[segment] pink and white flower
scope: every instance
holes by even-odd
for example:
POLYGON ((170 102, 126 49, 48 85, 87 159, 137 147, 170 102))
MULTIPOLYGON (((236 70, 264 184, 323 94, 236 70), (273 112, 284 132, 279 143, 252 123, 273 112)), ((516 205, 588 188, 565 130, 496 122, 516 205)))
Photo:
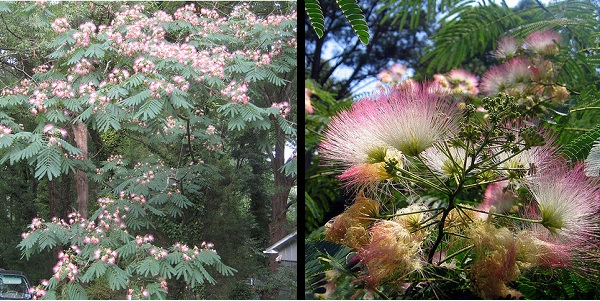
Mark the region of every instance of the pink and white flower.
POLYGON ((559 49, 557 45, 562 40, 562 36, 558 33, 554 31, 550 30, 544 30, 542 31, 536 31, 532 33, 524 40, 524 44, 525 48, 536 53, 543 55, 553 55, 558 53, 559 49))
POLYGON ((504 60, 510 59, 515 56, 520 46, 516 41, 515 37, 511 36, 506 36, 498 41, 497 49, 493 54, 497 59, 504 60))
POLYGON ((408 156, 416 156, 436 143, 451 137, 455 131, 458 118, 458 109, 441 96, 432 92, 429 84, 423 84, 391 89, 386 95, 380 95, 376 105, 376 110, 368 117, 372 120, 374 129, 372 135, 408 156))
POLYGON ((527 185, 536 203, 542 225, 555 235, 574 244, 589 244, 590 240, 598 238, 600 227, 600 193, 599 195, 600 185, 585 176, 584 165, 580 164, 570 171, 563 166, 538 174, 527 181, 527 185))
POLYGON ((530 83, 531 79, 534 74, 530 67, 532 64, 528 59, 522 58, 514 58, 502 65, 494 67, 483 75, 481 85, 482 91, 487 95, 495 95, 501 92, 511 95, 521 92, 522 93, 526 88, 526 84, 530 83))

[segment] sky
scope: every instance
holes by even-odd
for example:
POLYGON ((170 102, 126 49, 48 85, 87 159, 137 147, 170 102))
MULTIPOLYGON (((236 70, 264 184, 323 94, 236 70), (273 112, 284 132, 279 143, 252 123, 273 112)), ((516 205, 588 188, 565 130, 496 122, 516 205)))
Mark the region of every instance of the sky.
MULTIPOLYGON (((364 81, 360 83, 353 89, 354 95, 356 95, 369 92, 374 90, 378 82, 377 78, 372 78, 364 81)), ((327 43, 324 48, 323 59, 328 59, 332 57, 336 50, 342 50, 343 45, 337 45, 333 43, 327 43)), ((333 74, 334 77, 339 78, 347 78, 353 73, 353 69, 348 67, 340 66, 333 74)), ((520 0, 505 0, 507 6, 512 7, 516 6, 520 0)), ((415 73, 413 69, 409 68, 407 71, 407 76, 411 76, 415 73)), ((551 0, 540 0, 541 4, 547 5, 551 0)), ((492 0, 499 4, 503 1, 501 0, 492 0)))

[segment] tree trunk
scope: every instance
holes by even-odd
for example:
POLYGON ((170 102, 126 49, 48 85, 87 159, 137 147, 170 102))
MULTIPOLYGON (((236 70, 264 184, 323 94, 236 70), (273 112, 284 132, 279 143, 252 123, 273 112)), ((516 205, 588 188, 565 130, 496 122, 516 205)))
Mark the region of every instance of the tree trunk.
MULTIPOLYGON (((87 218, 87 207, 89 196, 88 177, 86 172, 78 169, 75 175, 77 196, 77 209, 82 218, 85 219, 87 218)), ((74 138, 76 145, 82 152, 81 156, 83 160, 87 159, 88 155, 88 145, 87 141, 88 135, 88 130, 85 124, 81 122, 76 123, 78 124, 72 125, 72 129, 74 134, 74 138)))
MULTIPOLYGON (((286 236, 285 228, 288 197, 291 189, 294 185, 295 181, 295 177, 288 177, 280 170, 285 163, 285 134, 278 124, 276 127, 276 139, 275 152, 271 157, 272 168, 274 176, 274 193, 271 204, 272 206, 272 220, 269 226, 270 238, 270 243, 273 244, 286 236)), ((278 267, 276 260, 277 255, 275 254, 270 256, 270 268, 271 272, 276 272, 278 267)))

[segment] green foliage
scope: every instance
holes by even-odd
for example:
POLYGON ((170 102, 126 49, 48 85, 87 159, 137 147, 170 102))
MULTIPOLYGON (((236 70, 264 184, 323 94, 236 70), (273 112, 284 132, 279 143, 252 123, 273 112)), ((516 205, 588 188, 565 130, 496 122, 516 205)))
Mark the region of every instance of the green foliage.
POLYGON ((594 143, 600 136, 600 125, 597 125, 589 131, 581 135, 563 147, 562 152, 564 154, 571 160, 583 160, 587 157, 591 150, 594 143))
POLYGON ((381 22, 387 22, 390 18, 393 24, 398 24, 400 29, 402 28, 410 16, 410 28, 416 28, 420 22, 421 15, 423 7, 425 10, 427 21, 434 21, 436 17, 436 12, 438 12, 437 6, 439 5, 439 11, 443 12, 450 9, 468 4, 474 4, 476 1, 468 0, 444 0, 440 1, 430 0, 425 1, 421 0, 395 1, 389 0, 391 1, 384 1, 382 6, 377 9, 378 13, 382 13, 386 11, 394 12, 394 14, 385 14, 385 15, 381 22))
MULTIPOLYGON (((324 221, 325 214, 331 211, 334 203, 338 200, 342 193, 338 188, 340 183, 333 175, 332 168, 322 166, 318 157, 314 157, 311 161, 311 166, 307 172, 306 177, 305 200, 305 208, 306 212, 305 221, 305 231, 306 235, 317 229, 324 221)), ((305 155, 310 156, 313 154, 321 140, 321 135, 331 117, 343 110, 348 108, 352 103, 352 99, 336 100, 331 93, 327 92, 311 81, 306 81, 306 85, 315 97, 312 97, 313 114, 305 114, 306 121, 305 130, 305 155)))
POLYGON ((92 224, 86 229, 80 228, 78 219, 69 223, 55 219, 52 223, 41 222, 32 226, 33 231, 28 232, 27 237, 18 245, 28 259, 33 253, 53 248, 57 245, 70 246, 82 245, 81 250, 75 248, 61 253, 60 259, 66 263, 56 277, 50 280, 49 291, 62 287, 60 291, 52 292, 68 299, 86 299, 86 294, 80 283, 94 282, 98 279, 106 279, 111 290, 127 289, 129 281, 148 283, 146 287, 150 295, 165 299, 165 291, 159 288, 158 282, 173 278, 182 278, 191 288, 207 282, 214 284, 215 280, 208 272, 206 267, 211 266, 219 273, 225 276, 231 276, 236 270, 223 264, 215 251, 206 249, 190 248, 179 243, 167 249, 152 245, 150 240, 143 240, 119 229, 119 225, 109 216, 118 213, 119 204, 115 202, 103 202, 102 215, 96 214, 99 225, 105 225, 105 235, 100 236, 99 243, 89 243, 90 237, 97 237, 97 228, 92 224), (98 260, 102 254, 119 260, 98 260), (71 273, 71 262, 78 267, 78 273, 71 273), (66 285, 58 285, 63 281, 67 281, 66 285), (152 290, 151 284, 157 286, 152 290), (83 241, 85 236, 88 242, 83 241))
POLYGON ((305 295, 306 299, 316 299, 316 294, 321 294, 324 292, 322 287, 326 284, 326 281, 321 281, 326 277, 325 274, 326 271, 334 270, 343 274, 349 272, 347 268, 346 259, 352 250, 344 246, 324 241, 305 241, 305 295))
POLYGON ((546 299, 585 299, 589 300, 597 298, 600 292, 595 283, 595 279, 579 275, 575 273, 570 273, 567 271, 562 270, 553 272, 545 271, 539 271, 533 274, 529 274, 519 277, 517 284, 517 288, 522 292, 525 299, 539 300, 546 299), (547 281, 548 278, 553 280, 547 281))
POLYGON ((497 38, 507 31, 522 24, 522 18, 506 7, 493 4, 473 7, 467 3, 463 3, 452 11, 450 11, 442 21, 442 25, 439 30, 433 38, 434 44, 426 50, 426 54, 421 60, 428 63, 427 72, 434 70, 439 73, 442 70, 449 70, 458 66, 466 59, 485 52, 489 50, 489 45, 495 45, 497 38))
POLYGON ((318 0, 307 0, 305 3, 306 12, 313 27, 318 37, 322 38, 325 30, 324 25, 324 20, 323 13, 319 4, 318 0))
POLYGON ((360 41, 365 45, 369 43, 369 39, 370 35, 368 32, 369 29, 366 22, 364 17, 360 8, 355 0, 336 0, 336 2, 340 8, 342 12, 354 30, 360 41))
POLYGON ((560 83, 570 83, 573 88, 576 83, 581 81, 583 74, 594 73, 594 55, 598 50, 589 33, 597 31, 594 23, 589 21, 595 19, 595 5, 589 1, 559 1, 548 5, 536 4, 521 10, 484 2, 484 4, 476 7, 470 6, 468 2, 460 4, 446 15, 439 30, 433 38, 434 44, 428 50, 422 61, 428 63, 428 72, 434 71, 438 72, 458 67, 466 60, 482 54, 494 48, 497 40, 505 34, 523 37, 535 31, 547 29, 560 30, 565 29, 568 36, 573 42, 574 49, 564 54, 562 70, 558 78, 560 83))

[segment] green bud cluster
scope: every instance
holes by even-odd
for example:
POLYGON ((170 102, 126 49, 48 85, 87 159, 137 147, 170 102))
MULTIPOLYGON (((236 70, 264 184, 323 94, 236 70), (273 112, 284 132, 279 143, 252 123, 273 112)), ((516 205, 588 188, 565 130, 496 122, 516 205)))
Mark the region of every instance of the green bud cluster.
POLYGON ((514 97, 501 93, 494 97, 487 97, 483 98, 483 107, 487 110, 489 117, 489 121, 493 124, 497 124, 507 119, 512 119, 516 118, 520 116, 520 111, 516 101, 515 101, 514 97))
POLYGON ((528 149, 532 147, 538 146, 542 146, 546 143, 544 138, 535 127, 531 126, 532 127, 526 127, 521 129, 519 134, 525 143, 525 148, 528 149))

